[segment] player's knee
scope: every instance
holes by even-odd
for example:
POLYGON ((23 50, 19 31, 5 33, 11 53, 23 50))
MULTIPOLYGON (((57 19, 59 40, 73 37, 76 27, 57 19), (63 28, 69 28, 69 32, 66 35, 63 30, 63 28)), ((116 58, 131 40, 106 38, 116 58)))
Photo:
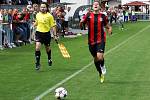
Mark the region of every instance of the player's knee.
POLYGON ((103 59, 103 57, 97 57, 98 62, 99 61, 102 61, 103 59))
POLYGON ((40 46, 36 45, 35 49, 37 50, 35 51, 40 51, 40 46))
POLYGON ((102 53, 98 53, 97 55, 97 59, 98 61, 102 61, 103 59, 103 54, 102 53))
POLYGON ((36 51, 40 51, 40 47, 38 46, 36 46, 35 49, 36 51))

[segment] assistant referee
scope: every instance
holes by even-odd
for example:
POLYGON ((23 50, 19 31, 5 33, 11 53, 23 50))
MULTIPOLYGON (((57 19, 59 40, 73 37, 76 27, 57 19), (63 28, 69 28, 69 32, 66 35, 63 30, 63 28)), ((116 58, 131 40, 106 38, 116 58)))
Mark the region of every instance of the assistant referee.
POLYGON ((48 8, 48 4, 44 2, 43 1, 40 5, 40 11, 41 12, 37 13, 36 18, 34 25, 35 27, 36 25, 35 41, 35 61, 36 59, 35 64, 35 69, 38 70, 40 69, 40 58, 41 54, 40 49, 42 44, 46 45, 45 46, 46 52, 47 52, 48 60, 48 65, 51 66, 52 64, 51 54, 51 50, 50 46, 51 38, 50 30, 52 29, 53 31, 54 39, 57 40, 56 27, 56 23, 53 17, 49 12, 48 8))

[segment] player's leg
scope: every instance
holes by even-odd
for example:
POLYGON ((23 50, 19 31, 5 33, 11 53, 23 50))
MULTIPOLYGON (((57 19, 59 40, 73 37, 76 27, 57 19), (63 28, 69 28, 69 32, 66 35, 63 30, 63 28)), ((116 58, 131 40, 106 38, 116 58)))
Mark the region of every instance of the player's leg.
POLYGON ((104 54, 105 46, 105 42, 103 42, 97 45, 97 56, 96 56, 98 61, 100 62, 100 66, 102 73, 102 74, 106 74, 106 69, 104 63, 104 54))
POLYGON ((41 46, 41 36, 42 38, 41 34, 43 33, 37 32, 36 31, 35 38, 35 58, 36 62, 35 60, 36 68, 36 70, 39 70, 40 68, 40 58, 41 54, 40 50, 41 46))
POLYGON ((100 76, 102 74, 100 66, 100 61, 97 60, 97 57, 94 57, 94 63, 96 68, 99 73, 100 76))
POLYGON ((35 57, 36 63, 35 61, 36 66, 36 70, 39 70, 40 68, 40 61, 41 51, 40 53, 41 43, 40 42, 36 42, 35 46, 36 44, 35 51, 35 57))
POLYGON ((106 73, 106 69, 104 63, 104 54, 105 46, 105 42, 100 43, 102 44, 97 44, 97 53, 95 58, 97 61, 98 63, 99 61, 99 65, 101 72, 99 75, 100 75, 100 80, 102 84, 104 81, 104 76, 106 73))
POLYGON ((97 56, 97 58, 96 58, 100 65, 101 70, 102 74, 106 74, 106 69, 104 63, 104 53, 99 53, 98 51, 97 56))
POLYGON ((51 66, 52 65, 51 52, 50 44, 51 40, 51 36, 49 32, 47 32, 44 38, 44 42, 45 48, 48 58, 48 65, 51 66))
POLYGON ((101 44, 97 44, 95 45, 89 45, 89 50, 94 59, 94 63, 97 70, 99 74, 101 83, 104 81, 104 75, 102 74, 102 70, 101 66, 104 66, 104 56, 103 58, 104 54, 103 52, 104 50, 104 45, 102 50, 99 48, 102 48, 101 44))
POLYGON ((106 69, 104 65, 104 53, 102 53, 98 52, 96 58, 94 58, 98 61, 96 62, 100 64, 96 66, 99 68, 99 69, 101 73, 99 73, 101 83, 105 82, 104 81, 104 74, 106 73, 106 69))
POLYGON ((97 49, 96 45, 89 45, 89 50, 94 59, 94 63, 97 70, 100 75, 102 74, 100 66, 101 62, 98 60, 97 55, 97 49))
POLYGON ((48 61, 48 65, 51 66, 52 66, 52 64, 51 53, 51 49, 49 45, 45 45, 46 53, 47 51, 48 61))

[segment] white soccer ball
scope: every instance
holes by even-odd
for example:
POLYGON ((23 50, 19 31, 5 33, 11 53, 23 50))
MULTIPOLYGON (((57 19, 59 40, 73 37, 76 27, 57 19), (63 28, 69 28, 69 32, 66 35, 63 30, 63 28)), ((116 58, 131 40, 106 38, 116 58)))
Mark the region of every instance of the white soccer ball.
POLYGON ((61 87, 57 88, 55 91, 55 95, 56 99, 61 100, 65 99, 65 98, 67 95, 67 90, 65 88, 61 87))

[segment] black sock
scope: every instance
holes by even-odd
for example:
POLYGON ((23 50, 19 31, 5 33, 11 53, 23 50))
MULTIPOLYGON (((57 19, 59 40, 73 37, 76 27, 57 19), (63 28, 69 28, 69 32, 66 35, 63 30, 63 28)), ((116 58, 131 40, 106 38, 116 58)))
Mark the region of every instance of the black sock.
POLYGON ((39 64, 40 63, 40 59, 41 53, 40 51, 35 51, 35 55, 36 63, 39 64))
POLYGON ((100 61, 100 64, 102 68, 104 65, 104 59, 100 61))
POLYGON ((96 68, 100 75, 102 73, 101 70, 100 65, 100 61, 94 61, 94 65, 95 63, 96 68))
POLYGON ((51 51, 50 49, 47 53, 48 57, 48 60, 52 59, 51 58, 51 51))

